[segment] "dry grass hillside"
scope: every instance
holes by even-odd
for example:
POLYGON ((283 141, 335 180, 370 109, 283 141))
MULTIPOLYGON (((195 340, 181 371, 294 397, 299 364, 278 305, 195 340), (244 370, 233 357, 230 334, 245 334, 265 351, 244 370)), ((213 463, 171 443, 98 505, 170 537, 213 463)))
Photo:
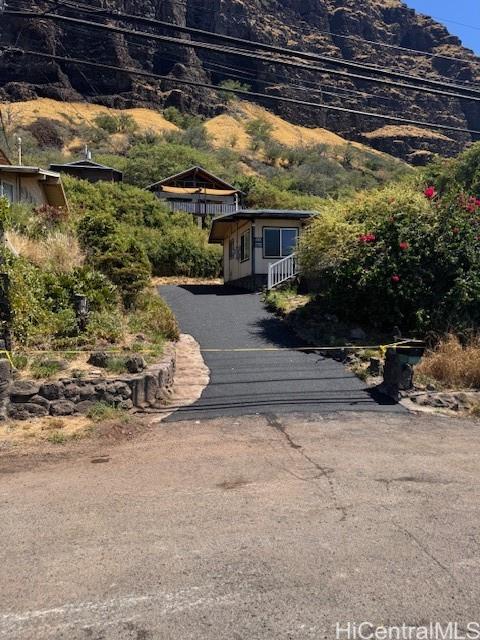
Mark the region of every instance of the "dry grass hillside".
MULTIPOLYGON (((332 147, 344 147, 348 141, 334 133, 319 127, 309 128, 292 124, 262 107, 249 102, 235 101, 227 112, 206 121, 205 126, 215 148, 225 147, 234 149, 240 153, 250 155, 252 146, 252 138, 247 132, 248 124, 254 120, 262 119, 272 127, 271 136, 273 140, 288 147, 309 146, 323 144, 332 147)), ((90 103, 62 102, 46 98, 40 98, 35 100, 0 105, 5 121, 20 127, 27 127, 40 118, 49 118, 67 125, 94 124, 96 117, 103 114, 115 115, 121 113, 132 117, 141 133, 151 131, 157 134, 177 131, 178 127, 170 122, 158 111, 145 108, 134 108, 121 111, 90 103)), ((121 134, 117 134, 111 141, 121 147, 123 139, 121 134)), ((76 149, 80 141, 76 139, 71 142, 65 150, 76 149)), ((351 143, 355 148, 372 151, 373 150, 359 143, 351 143)))

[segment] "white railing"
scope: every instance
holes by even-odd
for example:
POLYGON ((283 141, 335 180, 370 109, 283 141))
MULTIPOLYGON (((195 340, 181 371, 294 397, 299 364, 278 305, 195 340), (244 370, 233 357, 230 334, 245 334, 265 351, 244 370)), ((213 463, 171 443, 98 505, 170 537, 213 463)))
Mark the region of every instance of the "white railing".
POLYGON ((268 290, 270 290, 294 277, 298 274, 298 261, 295 253, 275 263, 269 264, 268 271, 268 285, 267 283, 268 290))
POLYGON ((177 212, 177 211, 189 213, 200 216, 209 215, 217 216, 234 213, 238 210, 237 205, 220 203, 216 204, 212 203, 192 202, 167 202, 172 212, 177 212))

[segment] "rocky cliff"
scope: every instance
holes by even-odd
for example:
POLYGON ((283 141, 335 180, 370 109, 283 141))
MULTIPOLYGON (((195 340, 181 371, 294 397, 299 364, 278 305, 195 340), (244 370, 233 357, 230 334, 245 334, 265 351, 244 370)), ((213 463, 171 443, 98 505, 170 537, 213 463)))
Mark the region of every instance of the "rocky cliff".
MULTIPOLYGON (((83 0, 83 4, 146 16, 244 38, 370 64, 377 64, 423 77, 454 80, 459 83, 480 83, 480 61, 440 24, 410 9, 398 0, 168 0, 83 0), (389 43, 390 48, 380 47, 375 42, 389 43)), ((3 16, 0 20, 0 43, 128 67, 138 67, 161 74, 216 83, 233 77, 250 85, 254 91, 298 98, 305 100, 480 130, 480 103, 411 91, 328 74, 289 68, 234 56, 202 51, 116 34, 43 20, 28 20, 3 16)), ((7 54, 0 68, 0 98, 4 100, 22 100, 38 97, 49 97, 64 100, 86 100, 116 107, 143 105, 159 107, 173 105, 192 112, 213 116, 224 108, 221 97, 210 91, 176 87, 168 83, 85 67, 7 54)), ((267 100, 263 104, 298 124, 322 126, 351 139, 359 140, 416 163, 423 163, 432 153, 452 154, 472 140, 468 134, 434 133, 424 129, 391 124, 368 117, 289 104, 271 103, 267 100)), ((10 7, 46 10, 55 3, 44 0, 9 0, 10 7)), ((135 25, 144 32, 154 28, 143 25, 135 25)), ((67 6, 59 10, 74 16, 67 6)))

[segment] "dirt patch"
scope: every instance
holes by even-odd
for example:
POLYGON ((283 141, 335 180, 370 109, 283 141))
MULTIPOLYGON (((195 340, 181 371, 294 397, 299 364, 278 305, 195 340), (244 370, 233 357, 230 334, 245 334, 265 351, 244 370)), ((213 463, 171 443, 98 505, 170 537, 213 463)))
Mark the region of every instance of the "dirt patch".
POLYGON ((25 421, 8 421, 0 424, 0 449, 10 446, 14 446, 36 442, 49 442, 52 444, 63 444, 70 440, 80 439, 86 437, 91 434, 93 424, 91 420, 83 416, 61 417, 50 417, 38 418, 25 421))

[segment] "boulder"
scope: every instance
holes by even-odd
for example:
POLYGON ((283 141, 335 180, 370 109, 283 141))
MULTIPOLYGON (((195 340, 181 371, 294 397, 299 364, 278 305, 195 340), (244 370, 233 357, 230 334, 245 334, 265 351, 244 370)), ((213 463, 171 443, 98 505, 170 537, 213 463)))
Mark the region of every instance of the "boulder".
POLYGON ((75 408, 77 412, 83 415, 86 415, 93 407, 96 403, 95 401, 89 400, 83 400, 76 405, 75 408))
POLYGON ((33 396, 30 400, 31 403, 39 405, 46 408, 48 410, 50 406, 50 401, 41 395, 35 395, 37 396, 33 396))
POLYGON ((41 386, 39 391, 40 395, 41 395, 49 400, 56 400, 62 398, 64 386, 59 382, 46 382, 41 386))
POLYGON ((95 399, 96 395, 95 387, 91 384, 84 384, 86 385, 79 386, 79 395, 81 400, 93 400, 95 399))
POLYGON ((64 393, 65 397, 74 401, 78 400, 80 397, 81 389, 78 385, 74 384, 67 384, 64 389, 64 393))
POLYGON ((27 380, 19 380, 15 381, 10 390, 10 396, 13 402, 24 402, 28 400, 35 395, 39 394, 40 388, 40 384, 33 381, 27 380))
POLYGON ((106 368, 110 357, 107 353, 98 351, 100 352, 92 352, 88 360, 88 364, 90 364, 95 367, 106 368))
POLYGON ((72 415, 76 410, 75 404, 67 400, 58 400, 52 402, 50 406, 50 411, 51 415, 56 416, 63 416, 72 415))
POLYGON ((147 365, 144 358, 138 354, 133 354, 125 358, 125 365, 129 373, 133 374, 142 372, 146 367, 147 365))
POLYGON ((30 402, 23 402, 18 403, 11 403, 8 407, 8 417, 14 420, 27 420, 36 417, 43 417, 48 415, 48 410, 46 407, 30 402))

